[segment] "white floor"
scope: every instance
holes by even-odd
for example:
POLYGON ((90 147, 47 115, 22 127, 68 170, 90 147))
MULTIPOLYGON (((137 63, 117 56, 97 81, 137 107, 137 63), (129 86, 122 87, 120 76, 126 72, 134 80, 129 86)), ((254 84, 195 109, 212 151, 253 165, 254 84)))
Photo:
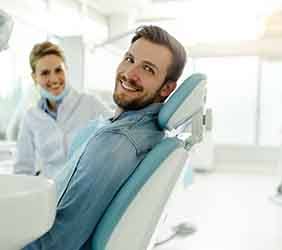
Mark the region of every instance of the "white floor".
POLYGON ((213 173, 211 174, 204 174, 195 176, 194 183, 185 192, 182 199, 177 206, 173 207, 173 214, 169 215, 164 226, 159 234, 159 240, 163 239, 169 234, 166 229, 184 219, 195 224, 197 228, 197 232, 185 238, 176 238, 165 244, 154 248, 157 250, 282 250, 282 207, 270 201, 269 197, 274 194, 276 186, 279 182, 280 178, 263 174, 255 174, 245 173, 241 174, 227 173, 213 173))

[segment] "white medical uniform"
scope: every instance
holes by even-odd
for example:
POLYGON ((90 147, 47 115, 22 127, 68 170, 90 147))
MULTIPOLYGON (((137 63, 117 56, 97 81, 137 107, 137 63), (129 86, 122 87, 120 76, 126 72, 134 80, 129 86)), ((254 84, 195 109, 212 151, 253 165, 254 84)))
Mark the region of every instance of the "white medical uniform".
POLYGON ((66 161, 68 152, 71 142, 77 131, 87 125, 88 122, 92 119, 102 116, 106 117, 110 115, 109 111, 96 97, 79 93, 72 88, 66 97, 58 107, 56 120, 44 111, 39 106, 30 108, 26 113, 22 123, 17 144, 16 162, 14 168, 14 174, 20 174, 35 175, 36 171, 40 171, 43 175, 50 178, 54 178, 66 161))

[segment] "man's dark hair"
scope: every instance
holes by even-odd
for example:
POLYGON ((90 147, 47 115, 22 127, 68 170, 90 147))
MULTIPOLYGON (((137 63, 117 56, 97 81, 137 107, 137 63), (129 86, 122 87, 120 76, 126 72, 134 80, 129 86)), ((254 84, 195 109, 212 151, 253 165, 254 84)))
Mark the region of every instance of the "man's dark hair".
POLYGON ((171 51, 172 55, 172 62, 168 69, 167 75, 165 81, 165 82, 170 81, 177 81, 181 75, 186 62, 186 52, 182 44, 166 31, 158 26, 148 25, 150 26, 141 26, 136 29, 135 34, 131 41, 132 45, 137 39, 143 38, 153 43, 165 46, 167 48, 171 51))

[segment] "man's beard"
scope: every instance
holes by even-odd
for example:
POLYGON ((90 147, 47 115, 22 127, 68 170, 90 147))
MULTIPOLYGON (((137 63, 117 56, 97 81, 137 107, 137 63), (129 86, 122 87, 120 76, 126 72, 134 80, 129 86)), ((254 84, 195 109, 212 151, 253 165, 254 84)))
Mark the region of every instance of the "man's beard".
POLYGON ((117 85, 120 84, 119 80, 121 79, 130 83, 131 86, 134 86, 138 88, 140 92, 145 91, 143 87, 138 85, 135 81, 131 79, 127 80, 123 77, 117 77, 116 85, 115 90, 113 96, 113 98, 116 104, 120 107, 125 110, 138 110, 143 108, 153 103, 162 101, 160 100, 160 90, 161 89, 163 85, 156 91, 153 93, 147 93, 147 95, 140 96, 132 99, 127 99, 126 97, 127 95, 123 93, 117 93, 117 85))
POLYGON ((143 108, 151 104, 156 102, 156 96, 158 96, 158 93, 157 93, 153 96, 141 96, 141 97, 129 100, 126 100, 123 93, 119 94, 118 94, 115 92, 113 96, 113 98, 116 104, 120 107, 125 110, 138 110, 143 108))

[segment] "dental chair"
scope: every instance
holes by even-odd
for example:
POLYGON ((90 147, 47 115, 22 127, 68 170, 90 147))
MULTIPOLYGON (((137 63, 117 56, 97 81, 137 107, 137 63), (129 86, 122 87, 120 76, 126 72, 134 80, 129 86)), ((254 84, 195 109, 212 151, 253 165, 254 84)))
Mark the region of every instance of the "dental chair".
POLYGON ((193 174, 190 170, 185 169, 189 158, 189 152, 192 146, 202 140, 203 128, 203 120, 206 89, 206 79, 205 75, 199 74, 194 74, 183 82, 164 105, 159 114, 158 120, 160 127, 167 131, 167 137, 152 149, 119 191, 108 207, 93 233, 91 245, 91 250, 151 250, 154 246, 156 239, 156 234, 165 214, 177 191, 179 186, 183 185, 183 176, 188 173, 193 174))

